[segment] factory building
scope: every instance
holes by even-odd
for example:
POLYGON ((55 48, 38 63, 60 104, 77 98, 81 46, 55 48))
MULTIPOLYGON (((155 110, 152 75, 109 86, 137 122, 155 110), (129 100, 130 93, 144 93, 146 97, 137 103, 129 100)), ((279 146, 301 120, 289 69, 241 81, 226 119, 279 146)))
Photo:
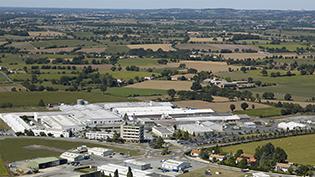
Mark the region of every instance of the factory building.
POLYGON ((172 137, 173 133, 175 132, 173 131, 172 131, 169 129, 165 127, 163 127, 159 126, 161 127, 154 126, 156 127, 152 127, 152 133, 155 135, 166 139, 172 137))
POLYGON ((133 123, 125 123, 121 125, 120 134, 121 138, 129 142, 137 142, 137 143, 145 141, 144 140, 144 126, 142 125, 137 124, 133 123))
POLYGON ((178 171, 183 171, 191 166, 190 163, 181 161, 178 161, 170 159, 165 161, 164 161, 161 166, 161 168, 164 170, 171 171, 180 172, 178 171))
POLYGON ((305 128, 306 126, 307 125, 295 122, 282 122, 278 124, 278 128, 285 130, 293 130, 299 128, 305 128))
POLYGON ((214 131, 210 128, 205 126, 203 126, 199 124, 181 124, 177 126, 177 129, 187 132, 192 135, 201 136, 207 133, 213 132, 214 131))
POLYGON ((85 137, 88 139, 93 140, 106 140, 107 138, 111 138, 113 137, 113 133, 111 132, 95 131, 91 132, 93 131, 85 133, 85 137))
POLYGON ((152 164, 141 161, 138 161, 134 159, 128 159, 130 160, 125 160, 124 163, 125 166, 130 167, 133 169, 144 170, 151 169, 151 165, 152 164))
POLYGON ((111 149, 102 148, 98 147, 94 147, 92 148, 88 148, 88 153, 91 155, 95 155, 103 157, 112 155, 113 154, 113 150, 111 149))
POLYGON ((61 159, 66 159, 68 163, 69 162, 78 162, 83 160, 86 159, 86 155, 85 154, 81 154, 76 152, 67 152, 69 151, 62 153, 60 156, 61 159))
MULTIPOLYGON (((119 177, 127 177, 128 169, 128 167, 127 166, 123 166, 114 164, 105 164, 107 165, 102 165, 97 167, 97 170, 102 172, 104 175, 109 176, 114 176, 114 172, 118 169, 119 177)), ((132 169, 133 176, 136 177, 167 177, 164 175, 157 174, 153 172, 140 170, 136 169, 132 169)))

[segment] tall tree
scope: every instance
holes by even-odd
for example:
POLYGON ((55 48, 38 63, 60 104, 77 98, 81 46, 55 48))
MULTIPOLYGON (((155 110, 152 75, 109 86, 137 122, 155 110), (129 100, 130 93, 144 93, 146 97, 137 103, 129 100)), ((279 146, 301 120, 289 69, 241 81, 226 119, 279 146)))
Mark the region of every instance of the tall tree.
POLYGON ((116 169, 114 173, 114 177, 119 177, 118 169, 116 169))
POLYGON ((133 175, 132 171, 130 167, 128 167, 128 170, 127 177, 133 177, 133 175))

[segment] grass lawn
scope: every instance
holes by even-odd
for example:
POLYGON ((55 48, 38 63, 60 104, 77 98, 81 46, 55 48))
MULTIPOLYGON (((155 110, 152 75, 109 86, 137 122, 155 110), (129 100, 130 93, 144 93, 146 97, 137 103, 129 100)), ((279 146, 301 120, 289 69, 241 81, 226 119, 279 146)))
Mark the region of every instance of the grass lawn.
POLYGON ((0 158, 0 175, 1 177, 5 176, 9 176, 8 170, 6 168, 4 163, 0 158))
MULTIPOLYGON (((254 78, 254 80, 259 80, 263 82, 270 83, 276 83, 277 85, 276 86, 266 87, 259 87, 251 89, 250 90, 254 92, 260 93, 269 92, 274 92, 277 98, 282 100, 284 96, 287 92, 288 93, 292 95, 294 100, 299 101, 304 101, 314 96, 315 80, 315 79, 314 75, 305 75, 303 76, 296 72, 297 76, 285 77, 278 77, 274 78, 269 76, 264 76, 263 77, 260 70, 256 70, 254 71, 250 71, 246 73, 240 72, 228 72, 220 73, 221 76, 225 78, 228 77, 234 80, 237 80, 246 79, 250 77, 254 78)), ((275 72, 279 71, 282 73, 286 72, 285 71, 275 70, 268 70, 269 75, 270 75, 271 72, 275 72)))
POLYGON ((269 107, 271 108, 254 109, 250 109, 243 111, 237 111, 234 113, 239 114, 246 114, 250 116, 257 117, 267 117, 280 116, 281 114, 281 109, 273 107, 269 107))
POLYGON ((128 101, 132 101, 135 99, 130 99, 122 97, 107 95, 100 92, 65 92, 59 91, 61 92, 19 92, 13 93, 15 92, 10 92, 0 93, 0 104, 2 103, 6 103, 10 102, 11 103, 15 106, 37 106, 40 100, 43 99, 46 104, 51 103, 51 104, 62 103, 66 103, 68 104, 75 103, 77 99, 84 99, 92 103, 95 102, 113 102, 128 101))
POLYGON ((235 152, 239 149, 243 149, 244 152, 250 154, 254 154, 256 148, 270 142, 274 145, 282 148, 287 152, 288 156, 288 160, 291 162, 303 164, 315 165, 315 134, 311 134, 313 135, 307 135, 291 137, 278 139, 255 142, 237 145, 225 147, 222 148, 226 152, 235 152))
POLYGON ((136 96, 149 96, 162 95, 166 95, 167 93, 167 91, 166 90, 150 89, 131 88, 124 87, 121 87, 117 88, 109 88, 107 91, 108 94, 115 96, 123 97, 136 96))
POLYGON ((0 155, 4 162, 10 162, 14 161, 34 158, 39 157, 58 156, 62 153, 56 150, 42 149, 36 149, 36 153, 34 153, 34 149, 30 148, 27 148, 27 146, 34 145, 40 145, 58 149, 59 150, 66 150, 77 147, 82 145, 86 145, 89 147, 101 147, 110 148, 117 152, 130 153, 130 155, 139 155, 140 152, 133 150, 115 147, 104 144, 104 145, 97 144, 84 142, 80 142, 68 141, 48 139, 34 138, 7 138, 0 141, 0 150, 1 148, 0 155))
POLYGON ((207 177, 207 175, 205 175, 205 171, 209 168, 212 173, 212 176, 214 177, 218 176, 219 177, 240 177, 244 176, 244 173, 238 172, 239 171, 226 170, 222 168, 218 167, 204 167, 206 168, 202 168, 195 170, 191 171, 191 172, 179 175, 179 177, 207 177), (219 172, 222 174, 217 175, 216 176, 215 172, 219 172))

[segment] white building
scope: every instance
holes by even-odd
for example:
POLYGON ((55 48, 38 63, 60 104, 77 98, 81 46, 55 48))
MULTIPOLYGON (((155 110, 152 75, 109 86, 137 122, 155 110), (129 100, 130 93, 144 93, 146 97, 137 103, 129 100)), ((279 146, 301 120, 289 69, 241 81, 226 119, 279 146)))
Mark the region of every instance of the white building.
POLYGON ((125 140, 131 142, 142 142, 144 139, 144 127, 143 125, 133 124, 129 124, 125 123, 121 125, 120 133, 120 137, 125 140))
POLYGON ((109 156, 113 154, 113 150, 112 149, 108 149, 99 147, 94 147, 92 148, 88 148, 88 153, 91 155, 95 155, 103 157, 105 156, 109 156))
POLYGON ((93 131, 85 133, 85 137, 88 139, 93 140, 106 140, 107 138, 111 138, 113 137, 113 133, 111 132, 94 131, 93 131))
MULTIPOLYGON (((108 175, 114 176, 114 172, 118 169, 119 177, 127 177, 128 169, 128 167, 114 164, 107 164, 105 165, 99 166, 98 165, 97 170, 102 172, 105 175, 110 176, 108 175)), ((153 172, 145 171, 134 169, 132 169, 133 176, 136 177, 152 177, 153 172)))
POLYGON ((304 124, 294 122, 290 122, 286 123, 287 122, 282 122, 278 124, 278 128, 286 130, 293 130, 299 128, 304 128, 307 126, 304 124))
POLYGON ((213 131, 222 132, 223 130, 223 124, 211 122, 209 121, 204 122, 198 123, 201 125, 205 127, 207 127, 213 130, 213 131))
POLYGON ((205 133, 209 133, 214 131, 211 128, 194 123, 195 124, 181 124, 177 126, 177 128, 183 131, 185 131, 192 135, 201 136, 205 134, 205 133))
POLYGON ((143 161, 139 161, 134 159, 127 159, 129 160, 125 160, 124 163, 125 166, 130 167, 133 169, 144 170, 150 169, 151 168, 151 164, 143 161))
POLYGON ((176 172, 184 170, 190 167, 191 166, 190 163, 181 161, 178 161, 170 159, 165 161, 164 161, 161 166, 162 169, 170 171, 176 171, 176 172))
POLYGON ((255 123, 253 122, 244 122, 243 126, 244 128, 255 129, 257 127, 255 123))
POLYGON ((61 159, 65 159, 69 162, 76 162, 84 160, 85 158, 84 154, 77 153, 71 152, 65 152, 61 154, 60 157, 61 159))
POLYGON ((154 126, 156 127, 152 127, 152 133, 155 135, 166 139, 172 137, 172 136, 174 132, 175 131, 172 131, 168 129, 165 127, 160 127, 154 126))

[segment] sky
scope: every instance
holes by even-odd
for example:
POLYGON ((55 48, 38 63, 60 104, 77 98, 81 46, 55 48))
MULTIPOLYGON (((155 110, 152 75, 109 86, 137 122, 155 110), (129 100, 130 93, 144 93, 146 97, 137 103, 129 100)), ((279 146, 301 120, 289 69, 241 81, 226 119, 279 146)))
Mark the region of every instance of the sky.
POLYGON ((261 9, 300 10, 315 10, 315 0, 0 0, 0 6, 5 7, 46 7, 69 8, 94 8, 117 9, 149 9, 172 8, 223 8, 246 9, 261 9))

